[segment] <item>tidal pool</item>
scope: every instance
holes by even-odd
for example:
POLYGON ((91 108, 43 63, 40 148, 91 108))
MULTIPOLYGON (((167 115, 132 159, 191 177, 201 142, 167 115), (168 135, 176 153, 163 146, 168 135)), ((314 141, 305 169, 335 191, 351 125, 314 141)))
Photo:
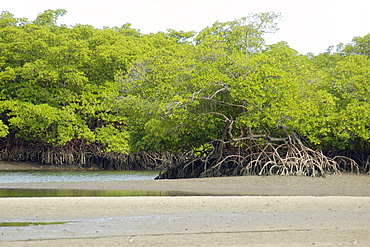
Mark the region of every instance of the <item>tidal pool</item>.
POLYGON ((64 224, 69 223, 67 222, 0 222, 0 227, 14 227, 31 226, 49 225, 64 224))

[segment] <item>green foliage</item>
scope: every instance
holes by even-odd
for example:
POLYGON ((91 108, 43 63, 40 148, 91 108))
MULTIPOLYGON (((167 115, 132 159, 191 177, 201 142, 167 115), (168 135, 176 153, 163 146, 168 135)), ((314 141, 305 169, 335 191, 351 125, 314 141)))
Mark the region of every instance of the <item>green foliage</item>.
POLYGON ((10 128, 18 131, 16 137, 20 137, 29 140, 39 140, 57 145, 63 144, 77 137, 78 130, 84 127, 81 121, 72 113, 61 110, 50 106, 46 104, 34 105, 30 103, 8 100, 1 102, 1 108, 4 115, 5 115, 10 128))
MULTIPOLYGON (((275 26, 270 18, 273 14, 261 15, 253 24, 248 23, 246 18, 226 23, 216 23, 210 28, 203 30, 195 39, 197 44, 195 47, 182 42, 164 47, 156 54, 152 54, 137 62, 132 68, 128 75, 123 76, 120 80, 125 103, 130 101, 129 107, 135 110, 133 123, 129 126, 135 126, 135 121, 140 121, 139 128, 132 128, 130 132, 132 136, 132 146, 134 150, 146 149, 180 151, 194 150, 221 136, 227 124, 225 120, 238 118, 244 108, 232 106, 240 103, 240 99, 233 100, 230 87, 236 86, 238 78, 245 83, 245 79, 242 75, 247 65, 245 54, 247 50, 244 43, 250 41, 244 39, 247 31, 251 29, 255 30, 253 50, 263 49, 259 41, 264 30, 257 30, 257 26, 271 29, 275 26)), ((170 30, 170 37, 174 32, 170 30)), ((252 50, 252 44, 248 49, 252 50)))
POLYGON ((60 16, 64 16, 67 12, 67 11, 63 9, 60 9, 56 10, 47 10, 37 16, 37 19, 33 21, 33 24, 40 26, 46 25, 51 26, 55 26, 57 21, 60 16))
POLYGON ((275 45, 270 46, 261 53, 250 58, 247 63, 248 71, 232 82, 232 97, 241 104, 245 105, 246 110, 239 119, 240 122, 249 127, 254 127, 263 126, 273 128, 280 124, 288 125, 293 112, 292 106, 298 103, 300 97, 300 84, 306 75, 306 70, 305 65, 307 62, 307 58, 298 54, 284 43, 280 43, 275 45))
POLYGON ((323 54, 315 58, 315 64, 319 65, 317 69, 320 75, 313 84, 315 89, 325 92, 328 96, 322 101, 325 106, 326 110, 322 110, 319 119, 325 124, 324 131, 319 128, 314 129, 310 132, 315 136, 316 142, 322 144, 323 147, 354 148, 361 146, 367 146, 370 139, 370 129, 368 123, 369 118, 370 84, 370 60, 367 56, 361 55, 355 55, 341 56, 337 54, 331 55, 323 54), (321 66, 323 60, 333 60, 326 66, 321 66))
POLYGON ((9 132, 8 129, 9 129, 8 126, 3 123, 4 122, 0 120, 0 137, 5 137, 7 136, 9 132))
POLYGON ((370 34, 368 34, 363 37, 357 37, 353 38, 352 43, 349 44, 343 47, 340 51, 341 52, 345 54, 362 55, 366 55, 364 56, 370 57, 370 34))
POLYGON ((106 126, 103 126, 96 129, 95 136, 96 134, 95 141, 96 141, 109 147, 104 151, 108 152, 112 152, 127 153, 129 149, 130 151, 128 144, 127 139, 128 141, 129 136, 128 132, 124 129, 119 129, 114 126, 110 125, 106 126))
POLYGON ((132 60, 146 52, 150 46, 150 42, 139 43, 140 36, 137 30, 131 29, 129 25, 125 25, 121 28, 99 30, 90 26, 80 25, 74 27, 56 26, 57 19, 67 12, 63 10, 48 10, 38 16, 36 20, 32 22, 16 19, 10 13, 3 13, 1 17, 2 23, 8 23, 0 26, 0 88, 2 104, 6 106, 3 112, 3 123, 1 127, 1 136, 8 134, 8 129, 18 137, 30 140, 39 140, 55 145, 62 145, 71 140, 80 138, 90 142, 98 142, 106 146, 108 151, 128 152, 127 141, 125 130, 124 116, 118 115, 115 99, 118 89, 114 82, 114 75, 126 70, 132 60), (104 135, 112 137, 104 139, 104 135))
POLYGON ((263 34, 277 31, 277 21, 282 15, 271 12, 266 13, 256 14, 252 14, 246 17, 227 22, 216 22, 210 27, 206 28, 196 36, 195 40, 197 45, 202 45, 209 48, 218 50, 220 49, 227 53, 241 52, 241 53, 246 55, 253 54, 259 51, 263 48, 264 44, 263 34))
MULTIPOLYGON (((45 142, 55 146, 63 145, 75 139, 97 143, 105 147, 105 151, 125 153, 146 150, 180 152, 202 150, 215 140, 231 141, 251 137, 279 137, 294 132, 304 137, 315 147, 325 149, 350 149, 369 148, 370 132, 370 78, 369 35, 354 38, 351 44, 338 46, 336 52, 331 49, 317 56, 302 56, 283 42, 272 45, 265 45, 263 34, 276 31, 280 14, 270 13, 253 14, 246 17, 227 22, 217 22, 198 33, 172 30, 146 35, 126 24, 121 27, 98 29, 88 25, 57 26, 58 18, 66 14, 66 10, 47 10, 37 16, 36 20, 30 21, 24 18, 15 18, 10 12, 1 12, 0 20, 0 137, 14 136, 28 140, 45 142)), ((235 145, 246 145, 246 141, 238 141, 235 145)))

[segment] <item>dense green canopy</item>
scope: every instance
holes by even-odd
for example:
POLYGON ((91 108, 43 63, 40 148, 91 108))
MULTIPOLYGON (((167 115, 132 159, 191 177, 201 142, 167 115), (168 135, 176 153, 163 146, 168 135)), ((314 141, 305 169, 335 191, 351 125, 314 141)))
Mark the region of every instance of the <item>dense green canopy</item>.
POLYGON ((58 17, 66 14, 66 10, 47 10, 39 15, 35 21, 14 17, 10 12, 2 12, 0 16, 0 137, 5 138, 18 138, 46 143, 53 146, 62 146, 73 140, 81 140, 103 146, 106 152, 128 153, 146 150, 180 152, 195 152, 204 150, 216 140, 235 146, 247 145, 252 139, 269 141, 285 137, 294 132, 314 148, 328 151, 343 150, 360 150, 366 153, 370 146, 370 34, 363 37, 355 37, 352 43, 338 46, 336 51, 332 48, 320 55, 300 54, 283 42, 266 46, 263 37, 264 33, 276 31, 280 15, 273 13, 255 14, 229 22, 216 22, 198 33, 172 30, 156 33, 144 34, 126 24, 121 27, 98 29, 88 25, 65 26, 56 24, 58 17))

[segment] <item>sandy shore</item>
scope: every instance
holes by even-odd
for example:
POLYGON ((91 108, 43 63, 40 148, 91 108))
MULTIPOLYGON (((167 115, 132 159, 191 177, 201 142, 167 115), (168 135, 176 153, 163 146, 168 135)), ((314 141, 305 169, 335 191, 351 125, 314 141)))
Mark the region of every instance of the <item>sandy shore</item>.
POLYGON ((67 188, 90 189, 145 190, 179 191, 208 196, 140 197, 99 197, 17 198, 0 198, 0 222, 65 222, 65 224, 37 225, 22 227, 0 227, 0 246, 221 246, 370 246, 370 175, 342 175, 323 178, 291 177, 240 177, 175 180, 103 182, 33 183, 4 184, 0 182, 0 188, 67 188))
POLYGON ((65 221, 69 223, 57 225, 18 227, 2 227, 0 246, 220 246, 340 246, 350 246, 354 244, 361 246, 370 246, 370 197, 317 197, 299 196, 293 197, 227 196, 201 197, 159 197, 73 198, 4 198, 0 200, 0 221, 52 222, 65 221))

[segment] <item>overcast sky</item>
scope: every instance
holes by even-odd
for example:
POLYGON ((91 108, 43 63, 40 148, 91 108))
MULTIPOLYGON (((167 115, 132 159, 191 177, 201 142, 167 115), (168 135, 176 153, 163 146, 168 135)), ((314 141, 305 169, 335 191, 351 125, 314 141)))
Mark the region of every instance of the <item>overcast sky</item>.
POLYGON ((370 0, 0 0, 0 11, 10 11, 16 17, 25 17, 33 21, 39 13, 49 9, 64 9, 68 11, 67 15, 60 18, 59 24, 73 25, 78 24, 90 24, 97 28, 118 26, 119 27, 126 23, 131 23, 133 28, 139 29, 144 33, 163 31, 170 29, 189 31, 193 30, 200 31, 207 26, 212 24, 216 21, 227 21, 234 20, 252 13, 268 12, 269 11, 280 12, 284 15, 284 19, 279 26, 280 30, 276 33, 265 38, 269 44, 284 40, 292 48, 303 54, 310 52, 317 54, 324 52, 329 46, 341 43, 348 43, 356 36, 363 36, 370 33, 370 0))

